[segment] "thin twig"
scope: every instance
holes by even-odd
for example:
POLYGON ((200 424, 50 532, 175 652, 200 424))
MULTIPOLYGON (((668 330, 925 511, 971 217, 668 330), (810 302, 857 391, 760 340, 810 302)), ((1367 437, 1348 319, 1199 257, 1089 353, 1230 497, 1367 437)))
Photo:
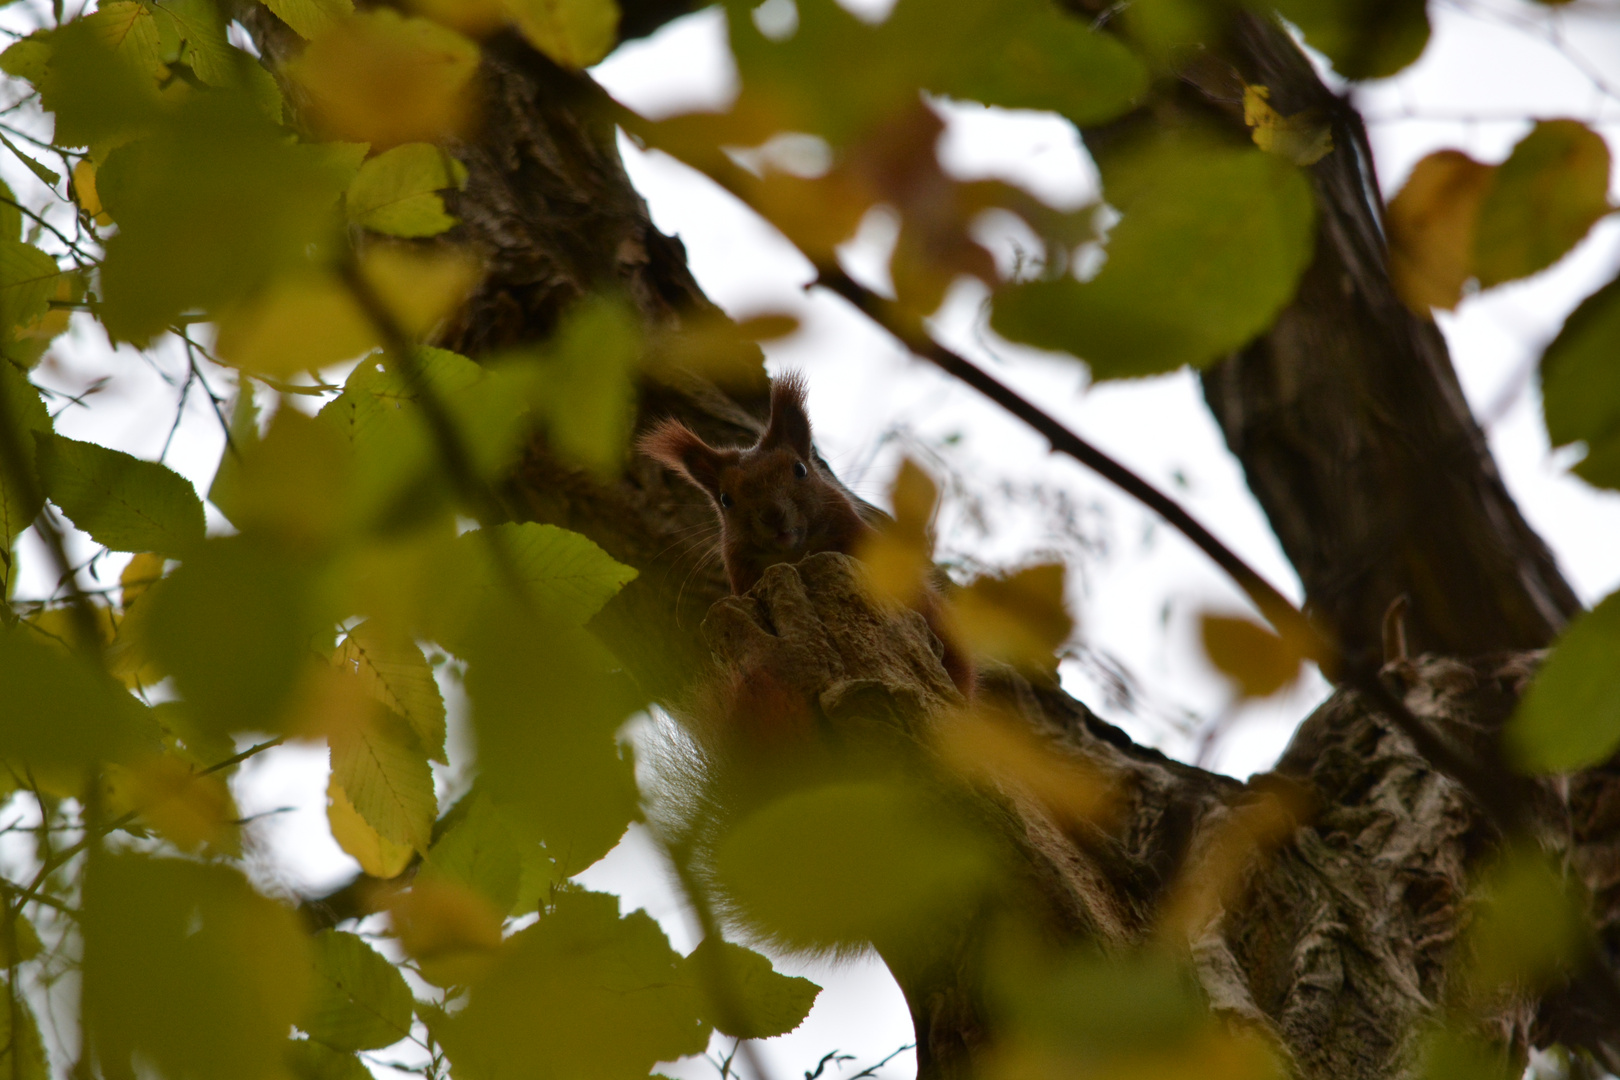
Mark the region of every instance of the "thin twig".
POLYGON ((1316 661, 1330 681, 1338 664, 1338 649, 1275 587, 1166 494, 966 358, 933 340, 914 317, 903 314, 894 304, 854 281, 838 267, 821 267, 816 283, 845 299, 915 353, 975 389, 1046 438, 1053 449, 1080 462, 1158 514, 1223 569, 1278 632, 1301 647, 1304 654, 1316 661))

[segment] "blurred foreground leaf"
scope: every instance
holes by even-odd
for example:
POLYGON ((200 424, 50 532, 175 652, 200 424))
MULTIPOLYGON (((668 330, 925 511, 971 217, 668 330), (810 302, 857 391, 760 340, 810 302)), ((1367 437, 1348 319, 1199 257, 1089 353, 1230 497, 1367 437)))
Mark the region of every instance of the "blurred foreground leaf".
POLYGON ((716 849, 715 866, 724 891, 759 930, 792 947, 825 949, 877 940, 880 944, 915 943, 919 934, 939 932, 940 919, 970 908, 991 867, 991 856, 980 838, 919 790, 900 784, 862 781, 829 784, 783 796, 730 828, 716 849))
POLYGON ((1104 171, 1105 191, 1124 216, 1109 234, 1103 268, 1085 283, 1070 276, 1007 286, 996 298, 991 326, 1007 339, 1072 354, 1085 361, 1097 381, 1165 373, 1184 365, 1207 366, 1264 331, 1291 299, 1313 249, 1314 206, 1309 187, 1295 165, 1261 151, 1172 143, 1131 152, 1104 171))
POLYGON ((1543 353, 1540 364, 1543 411, 1550 442, 1556 447, 1584 441, 1586 454, 1571 470, 1589 483, 1599 487, 1620 489, 1620 365, 1613 361, 1620 352, 1620 277, 1587 298, 1566 320, 1558 335, 1543 353))
POLYGON ((310 979, 305 941, 291 910, 254 892, 242 875, 225 867, 137 855, 103 853, 94 859, 86 875, 83 906, 85 1023, 90 1044, 106 1068, 132 1069, 132 1059, 144 1061, 170 1075, 243 1080, 281 1076, 281 1045, 304 1003, 310 979))
POLYGON ((1515 146, 1509 158, 1497 168, 1488 194, 1480 208, 1474 247, 1474 270, 1482 288, 1528 276, 1552 265, 1584 238, 1596 221, 1611 211, 1608 196, 1611 155, 1602 136, 1574 120, 1541 121, 1515 146))
POLYGON ((1524 769, 1536 772, 1570 772, 1607 760, 1620 745, 1620 632, 1620 593, 1615 593, 1570 622, 1532 682, 1504 733, 1507 747, 1524 769))

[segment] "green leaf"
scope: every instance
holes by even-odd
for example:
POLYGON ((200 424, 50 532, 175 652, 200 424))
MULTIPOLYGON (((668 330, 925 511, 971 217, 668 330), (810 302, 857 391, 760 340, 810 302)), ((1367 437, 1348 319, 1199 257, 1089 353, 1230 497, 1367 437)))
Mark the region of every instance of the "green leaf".
POLYGON ((316 37, 338 20, 355 12, 352 0, 264 0, 267 7, 279 18, 306 40, 316 37))
POLYGON ((739 945, 707 937, 686 959, 685 966, 705 997, 704 1016, 721 1032, 736 1038, 754 1039, 775 1037, 793 1031, 807 1016, 822 988, 808 979, 783 975, 775 971, 768 957, 739 945))
POLYGON ((1083 127, 1098 124, 1122 113, 1149 88, 1146 67, 1116 36, 1091 29, 1085 21, 1044 0, 946 0, 902 0, 882 30, 889 48, 903 48, 932 62, 933 70, 923 74, 922 87, 936 93, 1011 109, 1050 110, 1083 127))
POLYGON ((9 968, 29 961, 41 953, 43 946, 33 925, 22 912, 12 912, 0 925, 0 966, 9 968))
POLYGON ((1510 752, 1526 770, 1541 773, 1569 772, 1605 761, 1620 747, 1620 593, 1615 593, 1570 623, 1532 682, 1503 735, 1510 752))
POLYGON ((250 64, 257 66, 251 59, 231 46, 228 42, 218 8, 212 0, 154 0, 158 14, 172 19, 187 46, 185 58, 200 81, 218 87, 234 85, 240 81, 240 72, 250 64))
POLYGON ((245 92, 221 90, 192 96, 150 136, 113 149, 97 175, 98 192, 120 229, 107 243, 102 273, 104 326, 117 339, 143 343, 167 327, 183 310, 227 306, 286 268, 305 262, 307 249, 336 227, 336 202, 348 179, 327 150, 289 142, 245 92))
POLYGON ((372 1074, 354 1053, 340 1053, 312 1040, 289 1040, 284 1049, 284 1060, 290 1073, 298 1080, 373 1080, 372 1074))
POLYGON ((453 227, 458 221, 446 213, 438 191, 465 186, 467 175, 465 167, 445 150, 427 143, 413 143, 395 147, 365 162, 347 191, 347 212, 350 220, 374 231, 401 237, 423 237, 435 235, 453 227))
POLYGON ((1103 268, 1085 283, 1071 277, 1012 285, 997 295, 992 327, 1007 339, 1075 355, 1087 362, 1096 380, 1144 376, 1213 363, 1266 330, 1291 298, 1312 254, 1314 206, 1309 186, 1295 165, 1257 150, 1168 145, 1131 156, 1116 168, 1119 191, 1108 192, 1124 214, 1109 236, 1103 268))
POLYGON ((777 130, 815 133, 842 147, 916 105, 919 90, 1014 108, 1052 108, 1078 124, 1096 124, 1125 112, 1147 88, 1146 69, 1125 46, 1109 35, 1092 31, 1045 0, 901 0, 885 22, 873 28, 830 0, 802 0, 797 4, 798 24, 791 36, 779 41, 766 36, 753 21, 754 3, 728 3, 730 39, 743 83, 741 103, 761 109, 777 130))
POLYGON ((120 759, 153 739, 145 709, 123 688, 90 663, 51 644, 24 623, 0 631, 0 697, 7 705, 0 713, 0 746, 6 760, 60 770, 81 770, 97 762, 120 759))
POLYGON ((160 463, 142 460, 124 452, 37 431, 39 473, 46 493, 74 523, 101 544, 116 551, 149 552, 180 558, 202 541, 206 529, 202 504, 190 483, 160 463))
POLYGON ((39 31, 29 37, 16 41, 0 53, 0 70, 11 76, 25 80, 37 88, 43 80, 52 52, 46 31, 39 31))
POLYGON ((49 1080, 50 1074, 48 1060, 35 1016, 25 993, 0 983, 0 989, 8 995, 8 1007, 0 1009, 0 1074, 11 1080, 49 1080))
POLYGON ((255 399, 254 383, 246 376, 238 374, 237 387, 231 418, 228 425, 226 444, 207 495, 208 500, 226 515, 234 525, 241 510, 241 483, 242 463, 245 456, 259 441, 258 411, 255 399))
POLYGON ((392 632, 376 621, 368 620, 349 630, 333 661, 356 673, 372 697, 408 723, 419 744, 432 760, 446 763, 444 746, 446 735, 445 706, 432 670, 420 647, 407 636, 392 632))
POLYGON ((15 195, 10 186, 0 180, 0 241, 17 241, 22 233, 22 215, 15 195))
POLYGON ((86 870, 83 906, 83 999, 87 1042, 103 1068, 117 1075, 132 1075, 142 1069, 203 1080, 236 1080, 277 1075, 286 1037, 302 1006, 311 979, 306 942, 291 908, 256 893, 240 873, 223 866, 97 851, 86 870))
POLYGON ((405 721, 378 705, 348 726, 327 733, 331 749, 332 782, 340 786, 360 816, 386 840, 426 852, 437 810, 430 765, 405 721))
POLYGON ((453 552, 437 585, 437 602, 432 605, 431 636, 453 650, 475 629, 482 612, 504 602, 531 606, 544 617, 567 627, 581 627, 635 576, 637 571, 614 560, 586 537, 552 525, 523 523, 467 531, 456 539, 453 552))
POLYGON ((1543 408, 1550 442, 1557 447, 1585 441, 1586 456, 1572 470, 1594 486, 1620 489, 1620 367, 1614 360, 1620 354, 1620 276, 1577 306, 1540 360, 1543 408))
POLYGON ((1575 895, 1563 873, 1533 846, 1516 846, 1498 855, 1476 884, 1472 916, 1466 928, 1468 956, 1472 962, 1468 976, 1476 991, 1488 994, 1511 988, 1546 989, 1590 949, 1584 904, 1575 895))
POLYGON ((458 1076, 533 1076, 536 1061, 546 1063, 545 1075, 593 1077, 614 1080, 646 1077, 655 1063, 703 1051, 711 1030, 700 1017, 700 996, 681 971, 682 958, 671 949, 660 927, 642 910, 620 919, 614 896, 570 890, 534 925, 512 936, 498 969, 473 987, 466 1009, 453 1016, 435 1015, 431 1027, 444 1044, 458 1076))
POLYGON ((414 997, 399 970, 357 935, 326 929, 310 939, 314 969, 314 990, 297 1025, 314 1039, 337 1051, 353 1051, 383 1048, 409 1036, 414 1010, 414 997))
POLYGON ((507 0, 505 6, 515 20, 519 29, 532 45, 560 66, 577 70, 594 65, 608 54, 617 42, 620 9, 615 0, 507 0))
POLYGON ((479 790, 475 788, 446 816, 449 826, 435 841, 427 855, 421 874, 440 877, 467 886, 490 900, 496 911, 509 912, 517 902, 521 870, 521 860, 517 842, 504 819, 479 790))
POLYGON ((44 166, 32 157, 21 150, 4 135, 0 135, 0 142, 26 167, 43 183, 48 187, 54 188, 60 179, 60 174, 44 166))
POLYGON ((1422 54, 1431 32, 1424 0, 1394 0, 1371 7, 1349 0, 1282 0, 1263 5, 1263 15, 1278 12, 1302 31, 1308 44, 1328 56, 1338 73, 1348 79, 1370 79, 1390 77, 1412 63, 1422 54))
POLYGON ((109 143, 145 130, 158 120, 159 108, 157 77, 161 62, 161 47, 155 18, 145 7, 130 0, 119 0, 90 15, 71 22, 50 34, 50 61, 39 85, 42 107, 56 115, 54 143, 65 147, 109 143))
POLYGON ((518 385, 545 429, 551 447, 607 477, 616 476, 623 466, 635 417, 643 342, 639 318, 626 302, 609 297, 592 296, 567 311, 550 341, 530 354, 512 359, 497 370, 518 385))
POLYGON ((584 869, 611 850, 639 811, 632 762, 618 749, 617 734, 627 718, 645 703, 624 680, 613 676, 614 661, 589 635, 568 625, 535 617, 508 594, 493 595, 480 605, 458 650, 468 663, 465 681, 479 750, 483 789, 521 840, 540 840, 565 877, 584 869))
POLYGON ((61 270, 54 258, 36 247, 16 240, 0 240, 0 330, 6 337, 45 313, 61 277, 61 270))
POLYGON ((1611 157, 1603 137, 1575 120, 1539 121, 1497 171, 1479 213, 1474 242, 1474 268, 1482 288, 1525 277, 1553 264, 1583 238, 1597 221, 1610 212, 1608 193, 1611 157))
MULTIPOLYGON (((441 452, 413 391, 399 374, 375 357, 362 362, 350 374, 343 393, 322 409, 319 420, 334 426, 355 451, 356 516, 380 531, 392 531, 429 519, 447 504, 452 491, 441 452)), ((449 413, 478 473, 493 481, 512 464, 526 434, 520 398, 472 360, 444 350, 423 348, 416 351, 425 382, 449 413)))
POLYGON ((11 566, 9 551, 13 540, 33 522, 43 505, 44 497, 36 472, 36 445, 31 433, 51 431, 51 421, 38 391, 15 365, 0 359, 0 430, 0 438, 12 441, 11 453, 21 457, 26 475, 17 476, 0 466, 0 535, 0 550, 6 553, 5 573, 0 574, 0 582, 9 579, 11 566))
POLYGON ((714 859, 717 876, 740 910, 763 933, 794 948, 833 948, 879 940, 889 945, 916 941, 919 934, 937 931, 941 920, 971 910, 992 868, 985 842, 935 800, 908 786, 876 780, 827 784, 785 795, 737 823, 721 840, 714 859))
POLYGON ((142 646, 162 668, 174 676, 177 687, 202 722, 219 731, 272 730, 280 723, 302 666, 314 659, 312 640, 316 631, 333 620, 319 616, 318 565, 304 552, 285 549, 264 537, 236 536, 208 540, 173 573, 155 585, 141 603, 147 609, 142 646))

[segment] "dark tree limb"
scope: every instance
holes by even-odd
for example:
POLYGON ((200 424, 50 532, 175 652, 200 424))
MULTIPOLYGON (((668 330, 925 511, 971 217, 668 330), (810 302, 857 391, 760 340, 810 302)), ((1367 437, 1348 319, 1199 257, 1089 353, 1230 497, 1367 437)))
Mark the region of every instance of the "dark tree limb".
POLYGON ((1318 230, 1315 256, 1294 302, 1265 336, 1204 376, 1205 397, 1304 586, 1310 607, 1350 653, 1377 654, 1382 613, 1397 596, 1410 596, 1409 630, 1413 651, 1465 655, 1546 645, 1580 606, 1545 545, 1526 524, 1506 489, 1461 391, 1444 341, 1434 323, 1407 310, 1390 285, 1379 192, 1365 132, 1354 108, 1325 89, 1300 51, 1277 25, 1255 15, 1238 21, 1230 46, 1233 59, 1246 81, 1270 87, 1273 102, 1285 115, 1317 107, 1332 118, 1335 150, 1309 169, 1317 194, 1318 230))

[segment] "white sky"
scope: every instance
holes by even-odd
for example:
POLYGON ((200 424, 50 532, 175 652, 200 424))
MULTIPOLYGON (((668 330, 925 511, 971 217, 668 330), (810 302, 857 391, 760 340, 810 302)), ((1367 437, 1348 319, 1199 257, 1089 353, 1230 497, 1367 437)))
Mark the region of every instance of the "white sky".
MULTIPOLYGON (((1079 533, 1064 535, 1043 512, 1027 507, 997 510, 991 535, 980 535, 947 505, 941 547, 1005 565, 1055 549, 1068 553, 1081 641, 1093 656, 1114 656, 1137 680, 1134 712, 1109 699, 1093 666, 1068 662, 1063 675, 1071 691, 1143 742, 1192 760, 1208 721, 1228 710, 1227 691, 1200 657, 1192 636, 1196 614, 1208 606, 1242 609, 1242 597, 1192 546, 1074 464, 1047 454, 1039 439, 927 365, 910 360, 884 335, 831 296, 803 293, 812 270, 785 240, 712 184, 664 156, 644 154, 621 139, 627 167, 659 227, 684 241, 694 272, 709 295, 733 314, 789 309, 804 319, 801 333, 768 349, 772 369, 800 367, 809 378, 811 411, 822 450, 858 492, 880 503, 903 446, 918 452, 960 434, 942 458, 984 497, 1004 482, 1063 492, 1075 510, 1079 533)), ((1462 4, 1431 3, 1437 33, 1422 61, 1398 78, 1355 90, 1369 123, 1381 181, 1390 195, 1422 154, 1450 145, 1492 162, 1504 156, 1534 117, 1571 116, 1593 122, 1620 149, 1620 101, 1599 86, 1620 87, 1620 7, 1581 0, 1563 10, 1509 0, 1462 4)), ((1441 321, 1470 404, 1485 425, 1508 486, 1589 604, 1620 584, 1620 495, 1595 491, 1566 474, 1567 456, 1549 454, 1540 417, 1533 362, 1570 309, 1620 267, 1620 222, 1610 218, 1552 271, 1468 301, 1441 321)), ((937 321, 939 334, 1179 499, 1245 558, 1296 598, 1299 587, 1187 373, 1091 389, 1079 364, 995 342, 981 318, 982 289, 957 288, 937 321)), ((148 364, 127 348, 113 354, 94 325, 81 321, 36 374, 38 382, 77 393, 109 375, 90 410, 68 407, 57 424, 64 434, 157 458, 173 420, 180 352, 164 345, 148 364)), ((244 814, 291 808, 260 823, 266 876, 305 892, 342 880, 354 870, 324 826, 325 750, 287 746, 246 764, 235 784, 244 814)), ((1095 190, 1094 172, 1071 127, 1054 117, 952 106, 941 159, 962 176, 994 175, 1019 182, 1047 201, 1073 206, 1095 190)), ((828 987, 804 1028, 762 1047, 773 1078, 796 1077, 832 1049, 856 1054, 862 1068, 911 1039, 904 1002, 880 964, 854 961, 835 970, 790 959, 782 965, 828 987)), ((594 72, 622 101, 652 115, 721 106, 735 89, 720 18, 706 10, 618 51, 594 72)), ((1239 777, 1267 767, 1326 688, 1318 678, 1273 702, 1238 710, 1205 762, 1239 777)), ((657 916, 683 951, 693 936, 644 839, 634 835, 581 879, 657 916)), ((205 492, 223 447, 218 424, 201 393, 192 394, 165 460, 205 492)), ((847 253, 851 271, 875 281, 891 226, 875 214, 847 253)), ((26 204, 44 201, 39 182, 4 155, 0 172, 26 204)), ((47 584, 38 544, 25 537, 23 596, 39 596, 47 584)), ((882 1073, 902 1078, 916 1067, 907 1053, 882 1073)), ((100 562, 100 584, 113 583, 122 558, 100 562)), ((688 1064, 681 1077, 713 1077, 711 1066, 688 1064)), ((229 395, 229 376, 212 368, 215 389, 229 395)), ((72 548, 88 557, 95 548, 80 535, 72 548)))

